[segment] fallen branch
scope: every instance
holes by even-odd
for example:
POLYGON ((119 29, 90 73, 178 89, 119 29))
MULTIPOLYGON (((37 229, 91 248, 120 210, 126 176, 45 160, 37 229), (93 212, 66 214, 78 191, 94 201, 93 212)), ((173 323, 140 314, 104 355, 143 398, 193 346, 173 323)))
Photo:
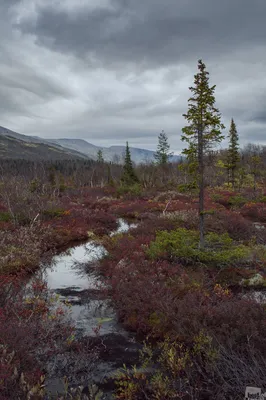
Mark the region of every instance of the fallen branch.
POLYGON ((166 205, 163 211, 163 214, 164 216, 168 208, 171 203, 172 200, 169 200, 166 205))

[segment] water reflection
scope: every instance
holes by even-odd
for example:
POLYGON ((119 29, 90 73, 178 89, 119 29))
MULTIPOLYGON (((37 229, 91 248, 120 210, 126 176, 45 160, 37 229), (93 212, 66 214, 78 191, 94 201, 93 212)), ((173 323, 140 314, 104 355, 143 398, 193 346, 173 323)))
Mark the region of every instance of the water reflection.
POLYGON ((87 242, 89 243, 72 248, 68 254, 55 256, 52 261, 52 267, 45 270, 45 279, 48 285, 51 290, 69 288, 74 289, 77 291, 88 289, 95 289, 98 287, 96 278, 85 273, 84 268, 80 268, 80 264, 84 264, 88 262, 99 261, 107 252, 103 246, 98 246, 92 242, 87 242))
MULTIPOLYGON (((49 289, 60 294, 59 301, 66 301, 72 303, 71 312, 71 317, 78 330, 83 330, 84 334, 88 335, 93 334, 93 329, 99 325, 101 325, 100 333, 103 334, 116 332, 119 330, 114 310, 110 305, 110 299, 98 300, 93 299, 88 296, 86 299, 86 305, 81 299, 82 292, 92 290, 100 290, 103 285, 98 276, 94 273, 85 272, 84 266, 89 263, 97 262, 108 254, 104 247, 91 240, 86 243, 72 248, 63 254, 53 257, 51 264, 43 269, 43 276, 49 289)), ((118 227, 110 236, 126 232, 131 228, 137 227, 137 224, 129 224, 122 219, 118 219, 118 227)))

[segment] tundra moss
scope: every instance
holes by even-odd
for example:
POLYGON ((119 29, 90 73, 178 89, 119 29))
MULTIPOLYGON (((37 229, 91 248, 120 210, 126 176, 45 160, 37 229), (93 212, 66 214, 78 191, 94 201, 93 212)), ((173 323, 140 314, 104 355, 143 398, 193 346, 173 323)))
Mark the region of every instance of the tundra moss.
POLYGON ((199 239, 199 232, 180 228, 171 232, 161 231, 157 233, 155 241, 152 241, 147 252, 152 259, 165 258, 174 260, 177 259, 181 262, 190 263, 200 262, 207 265, 220 266, 227 265, 233 263, 242 262, 246 260, 250 257, 250 248, 241 244, 236 244, 227 233, 221 235, 214 233, 210 233, 206 234, 206 248, 203 250, 198 247, 199 239))

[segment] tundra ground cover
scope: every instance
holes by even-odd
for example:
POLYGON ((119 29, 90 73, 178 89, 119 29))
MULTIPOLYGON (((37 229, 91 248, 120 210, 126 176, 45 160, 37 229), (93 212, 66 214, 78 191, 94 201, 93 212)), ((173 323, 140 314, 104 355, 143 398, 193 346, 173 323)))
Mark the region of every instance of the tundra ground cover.
MULTIPOLYGON (((169 192, 150 191, 122 196, 113 189, 97 189, 67 191, 59 197, 43 199, 42 208, 30 212, 26 209, 27 218, 22 217, 23 201, 15 206, 20 219, 14 218, 6 203, 2 202, 0 212, 4 215, 0 223, 0 263, 2 288, 9 287, 5 279, 14 279, 14 287, 23 285, 21 271, 28 271, 36 268, 45 253, 67 245, 73 241, 97 236, 104 243, 110 254, 100 265, 101 272, 112 289, 112 296, 121 320, 127 328, 135 331, 143 337, 148 336, 148 342, 143 361, 144 367, 157 365, 157 371, 153 375, 124 372, 117 381, 117 397, 124 399, 161 398, 172 399, 178 392, 181 399, 186 393, 192 398, 199 398, 205 394, 217 391, 216 398, 229 398, 237 389, 240 393, 247 379, 253 380, 254 384, 263 384, 263 358, 265 354, 265 307, 249 299, 242 299, 233 291, 258 273, 262 277, 259 287, 264 287, 265 267, 265 231, 254 226, 255 217, 246 216, 245 211, 250 203, 249 196, 244 205, 222 205, 220 201, 221 191, 207 193, 206 229, 210 239, 209 253, 199 254, 194 244, 198 221, 196 200, 192 195, 169 192), (105 235, 116 227, 118 217, 137 219, 140 226, 129 233, 109 238, 105 235), (234 365, 240 361, 238 372, 230 386, 225 384, 234 372, 234 365), (219 385, 224 388, 218 394, 219 385)), ((66 329, 59 313, 53 321, 55 328, 47 330, 50 315, 47 308, 48 300, 44 294, 45 289, 38 288, 39 293, 32 304, 22 303, 20 297, 16 295, 2 305, 1 362, 6 397, 10 392, 12 385, 17 382, 16 389, 21 396, 26 395, 19 381, 22 371, 28 391, 37 385, 42 385, 42 357, 38 362, 34 350, 37 345, 35 332, 39 331, 45 336, 43 353, 50 340, 58 345, 54 351, 69 351, 71 327, 66 329), (13 314, 17 307, 20 315, 13 314), (9 371, 8 377, 3 371, 9 371)), ((262 201, 253 203, 260 213, 262 201)), ((71 341, 70 351, 78 345, 71 341)), ((91 348, 88 355, 94 357, 91 348)))
POLYGON ((43 391, 43 386, 44 376, 43 366, 48 358, 60 351, 69 351, 71 343, 71 337, 73 333, 73 327, 65 320, 66 310, 58 306, 53 307, 53 303, 56 305, 55 299, 48 295, 45 285, 41 280, 34 279, 30 284, 26 285, 26 276, 24 274, 16 276, 4 275, 0 275, 0 318, 1 322, 0 327, 0 383, 0 398, 4 399, 15 398, 41 398, 43 391))
POLYGON ((265 334, 266 321, 265 316, 265 305, 257 303, 254 299, 241 297, 235 287, 241 288, 259 274, 261 278, 258 283, 261 288, 265 285, 265 267, 266 259, 264 229, 258 230, 251 220, 243 217, 241 204, 240 210, 216 207, 214 203, 206 218, 206 250, 198 250, 197 216, 192 201, 188 209, 185 201, 183 210, 180 206, 164 213, 166 201, 161 213, 156 212, 147 219, 145 212, 137 229, 120 237, 106 238, 104 242, 110 254, 101 264, 101 270, 112 290, 113 298, 122 321, 127 327, 148 338, 146 353, 142 354, 143 368, 140 373, 138 369, 122 370, 117 380, 117 399, 172 399, 176 398, 199 399, 215 398, 220 399, 242 398, 245 385, 249 382, 262 386, 266 384, 264 374, 266 349, 265 334))
MULTIPOLYGON (((26 219, 18 218, 9 211, 8 204, 1 204, 1 210, 10 218, 4 218, 0 224, 0 346, 0 399, 21 398, 47 398, 45 387, 45 369, 48 361, 62 355, 71 362, 73 374, 82 365, 87 367, 93 366, 97 358, 98 346, 85 341, 76 341, 73 326, 67 318, 68 312, 67 308, 58 305, 55 298, 51 296, 42 280, 34 279, 31 284, 27 284, 30 277, 29 273, 38 268, 40 261, 54 253, 57 249, 64 248, 72 242, 87 239, 90 235, 100 236, 114 229, 117 225, 117 218, 100 207, 95 206, 98 195, 96 191, 88 196, 73 197, 48 198, 42 204, 43 208, 37 209, 37 218, 26 219), (75 365, 77 359, 79 365, 75 365)), ((79 390, 71 391, 66 390, 66 399, 71 395, 73 399, 87 398, 79 390)), ((23 199, 20 204, 16 204, 16 212, 23 209, 23 199)))

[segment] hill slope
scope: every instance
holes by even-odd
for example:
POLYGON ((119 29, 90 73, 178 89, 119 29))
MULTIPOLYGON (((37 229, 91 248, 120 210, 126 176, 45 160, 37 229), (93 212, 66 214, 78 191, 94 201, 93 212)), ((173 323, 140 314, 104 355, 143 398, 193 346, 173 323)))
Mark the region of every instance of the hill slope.
MULTIPOLYGON (((97 160, 97 151, 102 150, 104 160, 118 163, 122 163, 124 159, 125 146, 118 146, 102 147, 96 146, 83 139, 68 139, 64 138, 60 139, 45 139, 40 137, 23 135, 0 126, 0 157, 5 158, 25 158, 35 160, 41 159, 46 160, 50 160, 76 158, 90 159, 97 160)), ((130 147, 132 161, 137 164, 142 163, 149 163, 154 161, 154 151, 138 148, 130 147)), ((171 158, 171 162, 176 162, 180 160, 180 156, 175 155, 171 158)))
POLYGON ((86 155, 79 153, 76 151, 68 149, 58 145, 51 144, 44 139, 36 137, 26 136, 2 127, 0 127, 0 158, 6 158, 19 159, 23 158, 31 160, 48 160, 71 159, 89 159, 86 155))

